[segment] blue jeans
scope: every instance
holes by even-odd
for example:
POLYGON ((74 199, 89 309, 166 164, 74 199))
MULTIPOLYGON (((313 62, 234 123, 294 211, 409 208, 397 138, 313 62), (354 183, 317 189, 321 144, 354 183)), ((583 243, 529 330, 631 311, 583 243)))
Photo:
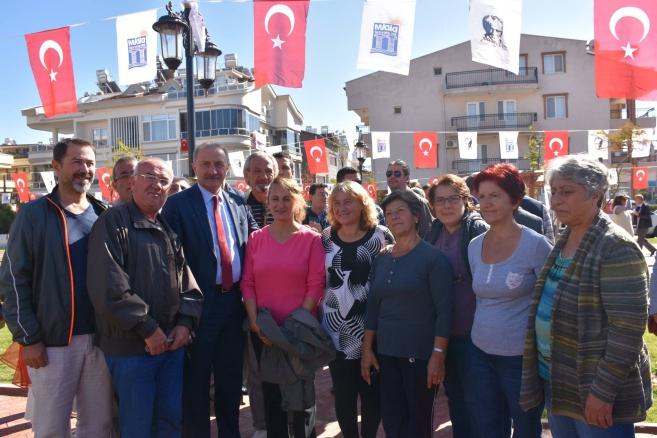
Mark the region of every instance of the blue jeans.
POLYGON ((488 354, 478 348, 473 344, 470 350, 472 379, 478 394, 473 404, 475 409, 473 419, 476 436, 490 438, 508 438, 510 421, 513 420, 514 437, 529 438, 540 438, 542 430, 541 421, 543 404, 526 412, 522 411, 519 404, 522 366, 522 356, 503 356, 488 354))
POLYGON ((548 419, 553 438, 635 438, 634 428, 634 424, 622 423, 624 424, 615 424, 608 428, 600 428, 586 424, 585 422, 561 415, 554 415, 550 412, 551 400, 550 382, 545 382, 545 402, 548 409, 548 419))
POLYGON ((112 377, 114 390, 119 403, 120 434, 122 438, 138 437, 143 438, 155 437, 162 438, 180 437, 182 429, 182 392, 184 347, 175 351, 167 352, 157 356, 144 355, 136 356, 120 356, 104 355, 112 377))
POLYGON ((453 438, 477 438, 472 423, 474 412, 473 402, 478 395, 477 387, 473 383, 470 361, 470 350, 472 343, 469 336, 452 336, 449 341, 449 346, 446 361, 446 377, 444 385, 448 400, 449 413, 452 425, 452 432, 453 438))

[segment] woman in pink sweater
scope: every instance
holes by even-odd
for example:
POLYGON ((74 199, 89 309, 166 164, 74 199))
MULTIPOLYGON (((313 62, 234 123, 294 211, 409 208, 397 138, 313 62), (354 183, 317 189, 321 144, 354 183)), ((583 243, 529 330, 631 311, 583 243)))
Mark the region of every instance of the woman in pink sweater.
MULTIPOLYGON (((259 359, 263 346, 271 346, 270 341, 262 335, 256 321, 258 308, 267 308, 280 326, 294 310, 302 307, 316 315, 317 307, 323 296, 325 284, 324 253, 321 235, 301 224, 305 211, 305 204, 300 187, 291 180, 279 177, 271 185, 268 192, 268 206, 274 219, 273 223, 251 234, 247 245, 244 271, 241 282, 241 289, 250 324, 250 330, 256 335, 252 338, 256 355, 259 359)), ((288 437, 287 413, 282 410, 280 388, 275 384, 264 382, 262 384, 266 416, 268 438, 288 437)), ((294 437, 305 437, 304 412, 293 412, 294 437)))

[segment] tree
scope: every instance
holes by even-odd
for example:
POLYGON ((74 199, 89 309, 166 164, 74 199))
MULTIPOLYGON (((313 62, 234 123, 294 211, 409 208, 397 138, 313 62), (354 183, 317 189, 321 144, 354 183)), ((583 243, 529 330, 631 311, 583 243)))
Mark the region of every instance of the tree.
POLYGON ((126 145, 121 139, 117 140, 117 145, 112 148, 112 154, 110 162, 106 164, 110 167, 113 167, 117 160, 122 157, 126 156, 133 157, 139 160, 144 157, 143 150, 139 147, 133 147, 126 145))
POLYGON ((525 177, 525 182, 527 186, 529 196, 533 198, 537 198, 537 192, 538 188, 536 183, 541 173, 542 168, 541 161, 541 151, 543 148, 543 136, 538 134, 532 124, 529 128, 530 135, 528 141, 528 153, 523 158, 529 161, 529 171, 523 173, 525 177))
MULTIPOLYGON (((633 145, 637 138, 645 134, 645 131, 641 129, 636 125, 629 121, 619 129, 607 133, 601 132, 600 134, 607 137, 609 150, 611 152, 621 152, 620 157, 615 163, 612 161, 613 170, 616 174, 616 178, 619 183, 615 186, 609 186, 610 198, 613 199, 618 193, 620 184, 621 176, 625 168, 625 164, 630 164, 630 169, 637 165, 638 159, 632 157, 633 145)), ((631 185, 629 190, 633 192, 631 185)))

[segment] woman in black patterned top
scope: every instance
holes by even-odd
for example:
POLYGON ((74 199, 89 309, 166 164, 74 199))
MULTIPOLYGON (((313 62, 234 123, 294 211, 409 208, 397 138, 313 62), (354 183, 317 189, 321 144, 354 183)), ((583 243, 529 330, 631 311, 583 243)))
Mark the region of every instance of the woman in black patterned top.
POLYGON ((375 204, 364 189, 358 183, 348 181, 336 185, 328 200, 328 217, 331 227, 324 230, 322 238, 326 254, 327 284, 326 294, 322 303, 322 325, 332 338, 337 352, 336 360, 329 364, 335 393, 335 411, 344 438, 372 438, 376 436, 380 420, 378 384, 370 386, 362 379, 360 369, 361 348, 364 332, 365 311, 369 289, 370 270, 373 260, 385 245, 393 243, 393 237, 388 229, 379 225, 375 204), (360 395, 362 426, 359 436, 357 422, 357 400, 360 395))

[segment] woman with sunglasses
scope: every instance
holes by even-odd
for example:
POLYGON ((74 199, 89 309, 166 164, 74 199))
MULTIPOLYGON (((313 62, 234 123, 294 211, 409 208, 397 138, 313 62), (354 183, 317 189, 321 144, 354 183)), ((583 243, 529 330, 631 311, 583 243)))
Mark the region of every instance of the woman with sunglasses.
POLYGON ((476 390, 471 383, 471 377, 469 356, 471 345, 470 333, 474 316, 476 299, 472 286, 472 276, 468 262, 468 245, 472 239, 488 230, 488 226, 474 208, 469 188, 463 179, 457 176, 449 174, 444 176, 428 189, 428 198, 432 205, 436 218, 425 240, 439 249, 446 255, 454 271, 454 306, 446 365, 445 389, 448 397, 448 404, 452 426, 453 438, 473 438, 477 436, 471 426, 471 419, 474 414, 472 403, 476 395, 476 390))

